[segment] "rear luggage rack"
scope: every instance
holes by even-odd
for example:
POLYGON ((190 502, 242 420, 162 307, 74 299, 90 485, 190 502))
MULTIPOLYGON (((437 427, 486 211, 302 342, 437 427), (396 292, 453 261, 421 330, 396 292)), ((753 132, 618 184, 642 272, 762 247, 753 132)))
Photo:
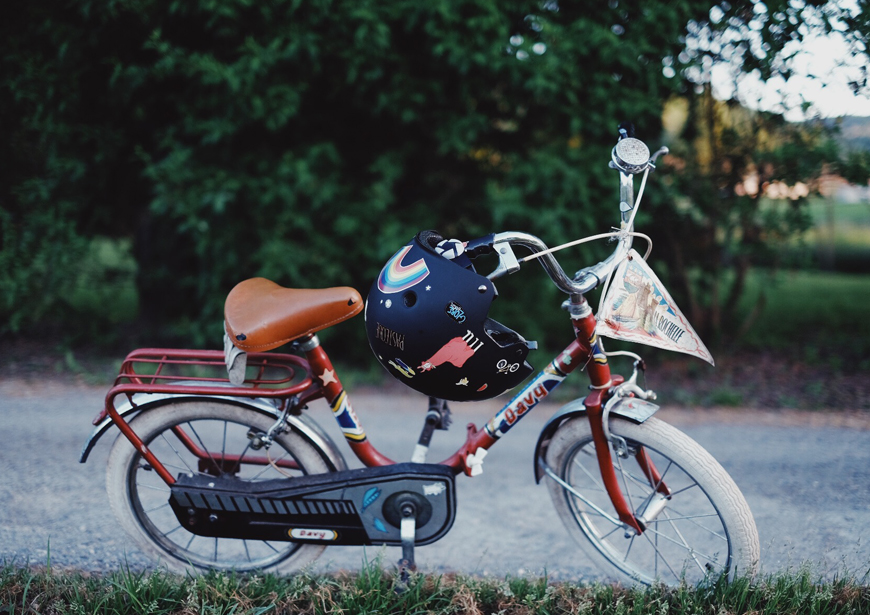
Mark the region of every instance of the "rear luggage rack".
POLYGON ((168 485, 174 484, 175 479, 153 455, 134 432, 115 407, 115 399, 123 394, 134 408, 145 400, 134 400, 135 395, 157 394, 161 395, 264 398, 274 400, 277 410, 286 412, 302 406, 308 401, 323 396, 320 383, 313 381, 309 361, 295 355, 271 353, 248 353, 246 375, 254 373, 238 386, 231 383, 227 374, 223 351, 212 350, 146 349, 133 350, 125 359, 113 386, 107 394, 104 408, 94 420, 94 425, 98 425, 110 417, 113 422, 168 485))
POLYGON ((227 374, 223 350, 206 350, 143 348, 131 352, 124 360, 113 386, 107 394, 105 407, 95 419, 95 425, 114 412, 115 398, 123 394, 135 406, 132 397, 136 394, 164 394, 264 398, 284 401, 280 405, 282 409, 288 399, 306 392, 300 403, 318 397, 321 393, 320 387, 313 381, 308 361, 296 355, 272 353, 248 353, 246 378, 240 386, 232 385, 227 374))

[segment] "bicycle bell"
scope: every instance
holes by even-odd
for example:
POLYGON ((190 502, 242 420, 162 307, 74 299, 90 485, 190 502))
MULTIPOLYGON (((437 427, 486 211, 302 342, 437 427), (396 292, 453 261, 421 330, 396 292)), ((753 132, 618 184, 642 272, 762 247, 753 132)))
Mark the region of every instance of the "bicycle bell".
POLYGON ((646 144, 640 140, 632 137, 623 137, 617 143, 612 152, 612 165, 624 173, 635 174, 643 172, 647 167, 650 161, 650 151, 646 144))

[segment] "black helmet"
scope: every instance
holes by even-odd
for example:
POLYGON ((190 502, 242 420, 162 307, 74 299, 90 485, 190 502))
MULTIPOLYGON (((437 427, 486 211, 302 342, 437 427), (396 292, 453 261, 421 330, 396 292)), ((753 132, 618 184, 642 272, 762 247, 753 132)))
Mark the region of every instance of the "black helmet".
POLYGON ((374 353, 390 374, 413 389, 430 396, 457 401, 482 400, 492 398, 517 385, 531 373, 533 367, 525 361, 530 347, 522 336, 487 316, 497 292, 492 282, 474 271, 460 241, 444 239, 433 231, 423 231, 393 256, 382 269, 367 298, 365 317, 368 339, 374 353))

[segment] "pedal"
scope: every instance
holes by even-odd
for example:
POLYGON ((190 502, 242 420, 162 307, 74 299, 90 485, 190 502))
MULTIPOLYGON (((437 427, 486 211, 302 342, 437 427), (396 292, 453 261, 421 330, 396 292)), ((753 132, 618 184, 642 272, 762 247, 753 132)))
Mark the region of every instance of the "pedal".
POLYGON ((416 571, 414 552, 417 525, 424 526, 431 515, 431 505, 417 493, 411 492, 396 493, 385 502, 383 511, 385 517, 390 524, 399 527, 402 551, 402 558, 398 561, 399 571, 399 581, 396 588, 397 593, 405 592, 411 571, 416 571))

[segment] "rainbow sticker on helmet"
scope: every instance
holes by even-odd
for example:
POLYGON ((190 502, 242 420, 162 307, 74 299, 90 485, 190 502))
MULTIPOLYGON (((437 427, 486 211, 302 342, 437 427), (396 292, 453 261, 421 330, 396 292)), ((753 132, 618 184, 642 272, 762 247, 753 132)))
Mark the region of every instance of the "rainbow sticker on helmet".
POLYGON ((381 271, 377 281, 378 289, 385 294, 391 294, 401 292, 418 284, 429 275, 429 270, 424 259, 420 259, 408 265, 403 265, 402 261, 413 246, 404 247, 394 255, 381 271))
POLYGON ((429 396, 457 401, 474 401, 491 398, 517 385, 533 371, 525 359, 534 344, 526 341, 520 334, 490 317, 489 311, 496 293, 493 284, 470 266, 470 256, 462 242, 447 242, 435 231, 423 231, 393 253, 373 282, 366 309, 366 332, 369 344, 381 364, 390 375, 410 388, 429 396), (445 250, 437 250, 438 244, 443 248, 450 244, 459 258, 445 259, 445 250))

